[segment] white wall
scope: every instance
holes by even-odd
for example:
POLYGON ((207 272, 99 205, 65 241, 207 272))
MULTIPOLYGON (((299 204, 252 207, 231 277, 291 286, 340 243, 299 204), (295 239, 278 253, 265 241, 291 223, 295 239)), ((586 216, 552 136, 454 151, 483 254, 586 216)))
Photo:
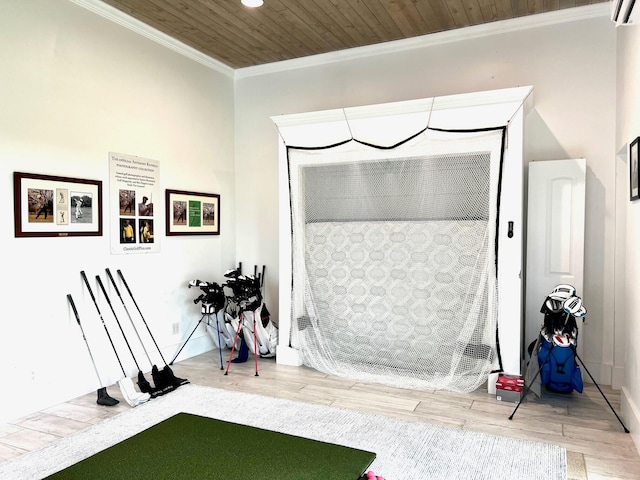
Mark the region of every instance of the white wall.
MULTIPOLYGON (((71 3, 34 0, 0 3, 1 59, 0 75, 0 163, 4 209, 0 212, 2 249, 0 356, 7 384, 18 393, 4 398, 1 416, 8 419, 95 389, 98 385, 76 325, 65 303, 66 292, 81 297, 80 314, 101 334, 92 303, 84 293, 78 271, 99 275, 107 267, 123 270, 167 358, 172 356, 182 339, 171 334, 171 324, 178 319, 184 335, 201 315, 192 300, 198 292, 186 289, 186 281, 195 277, 219 281, 223 271, 241 261, 246 268, 266 264, 266 300, 277 321, 278 263, 278 133, 269 116, 529 85, 534 87, 534 110, 527 120, 526 153, 528 161, 581 157, 587 158, 587 203, 584 300, 589 311, 589 324, 583 328, 584 358, 599 381, 609 384, 613 367, 624 361, 614 340, 614 274, 616 183, 613 154, 622 143, 615 138, 616 60, 616 33, 608 18, 608 5, 602 4, 602 16, 520 30, 495 25, 495 34, 488 35, 485 28, 464 29, 467 39, 358 58, 332 56, 332 61, 315 66, 285 62, 282 69, 246 69, 236 72, 236 81, 108 21, 71 3), (108 151, 156 159, 161 165, 161 187, 221 193, 222 236, 162 238, 161 254, 116 256, 109 255, 109 214, 106 210, 104 237, 14 239, 11 176, 15 170, 104 180, 108 205, 108 151), (473 31, 485 32, 473 39, 473 31)), ((108 383, 120 376, 113 357, 103 344, 100 351, 108 383)), ((209 348, 206 336, 200 336, 187 356, 209 348)), ((640 230, 630 217, 628 233, 636 241, 640 230)), ((632 398, 640 398, 637 383, 628 379, 632 398)), ((128 374, 133 375, 136 368, 128 361, 128 374)), ((627 273, 636 284, 635 272, 627 273)), ((631 341, 639 334, 632 328, 631 341)))
MULTIPOLYGON (((0 230, 2 274, 0 278, 0 359, 4 382, 0 419, 13 418, 99 388, 99 384, 77 325, 67 305, 66 293, 73 295, 94 346, 104 383, 111 384, 122 376, 90 298, 85 292, 78 272, 85 269, 90 279, 107 268, 122 270, 149 325, 168 362, 200 316, 198 306, 191 301, 201 292, 186 289, 191 278, 220 281, 225 270, 235 265, 233 80, 229 75, 221 74, 67 1, 31 0, 0 2, 0 175, 1 189, 0 230), (160 161, 160 192, 168 188, 221 194, 221 236, 164 237, 164 199, 156 199, 156 232, 161 242, 161 253, 142 255, 110 255, 109 169, 108 154, 112 151, 160 161), (103 237, 47 238, 14 238, 12 172, 16 171, 103 180, 104 230, 103 237), (172 335, 172 323, 180 322, 181 334, 172 335)), ((211 341, 199 331, 184 352, 185 357, 211 348, 211 341)), ((122 342, 120 355, 130 377, 138 372, 122 342)), ((155 362, 164 366, 152 343, 148 350, 155 362)), ((146 373, 150 365, 143 353, 137 360, 146 373)), ((101 310, 108 323, 114 320, 106 303, 101 310)), ((113 337, 117 337, 117 326, 109 324, 113 337)), ((120 322, 129 323, 121 310, 120 322)), ((173 369, 179 377, 179 362, 173 369)), ((112 303, 120 304, 115 294, 112 303)))
MULTIPOLYGON (((528 85, 534 86, 534 110, 526 120, 526 157, 529 161, 586 157, 587 163, 587 204, 584 290, 581 294, 589 311, 588 322, 583 331, 584 359, 598 381, 610 385, 613 365, 613 267, 615 176, 612 168, 615 134, 615 30, 608 18, 608 5, 602 5, 600 17, 518 31, 509 31, 426 47, 333 61, 316 66, 306 66, 312 62, 282 63, 282 71, 266 68, 244 69, 236 74, 236 163, 238 196, 237 201, 238 257, 266 263, 271 270, 270 282, 276 282, 278 262, 277 222, 278 202, 278 164, 277 131, 269 116, 373 104, 528 85)), ((268 282, 271 304, 276 306, 274 285, 268 282)), ((540 324, 542 319, 531 319, 540 324)))
POLYGON ((627 427, 631 430, 635 444, 640 449, 640 316, 640 297, 637 293, 637 286, 640 281, 640 256, 637 249, 640 244, 640 201, 629 202, 628 146, 636 137, 640 136, 640 118, 637 113, 640 106, 640 26, 624 26, 617 29, 618 50, 617 61, 618 82, 616 147, 619 154, 616 163, 622 179, 619 183, 619 199, 617 212, 624 229, 620 229, 620 234, 624 236, 619 244, 619 249, 624 260, 619 262, 622 268, 621 280, 618 284, 621 298, 619 305, 622 315, 619 329, 622 333, 617 335, 616 352, 623 356, 625 364, 624 383, 622 390, 622 402, 623 416, 627 422, 627 427))

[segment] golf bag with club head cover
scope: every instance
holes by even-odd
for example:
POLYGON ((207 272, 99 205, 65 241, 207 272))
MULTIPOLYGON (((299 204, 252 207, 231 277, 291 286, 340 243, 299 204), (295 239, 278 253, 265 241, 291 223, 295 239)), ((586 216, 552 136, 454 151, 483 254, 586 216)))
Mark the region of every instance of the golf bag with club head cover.
POLYGON ((235 342, 233 346, 225 374, 228 374, 230 363, 241 363, 247 361, 249 350, 254 353, 256 376, 258 375, 258 367, 257 362, 258 356, 274 356, 277 343, 277 329, 270 320, 270 315, 263 300, 263 283, 265 266, 263 266, 262 274, 257 274, 257 264, 254 270, 254 275, 242 275, 240 263, 239 268, 227 271, 224 275, 228 279, 223 285, 231 291, 231 295, 226 295, 227 300, 226 315, 227 323, 231 325, 235 333, 234 339, 240 339, 240 346, 237 358, 232 360, 235 342))
POLYGON ((530 359, 526 373, 526 377, 528 381, 516 406, 509 418, 511 420, 529 391, 533 391, 540 397, 542 393, 542 385, 550 392, 567 394, 575 390, 581 394, 583 390, 583 383, 579 361, 582 366, 627 434, 629 431, 622 421, 577 353, 578 331, 577 319, 582 319, 586 316, 587 310, 573 285, 559 284, 548 295, 544 301, 540 311, 544 316, 543 324, 537 340, 531 343, 528 348, 530 359), (541 381, 535 383, 539 376, 541 381))

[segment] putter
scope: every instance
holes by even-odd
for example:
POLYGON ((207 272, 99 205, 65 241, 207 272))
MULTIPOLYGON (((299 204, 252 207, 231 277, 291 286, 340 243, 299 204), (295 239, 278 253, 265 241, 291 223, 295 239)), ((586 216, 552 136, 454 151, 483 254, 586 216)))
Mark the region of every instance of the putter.
POLYGON ((135 407, 150 400, 150 395, 147 393, 140 393, 135 390, 132 380, 128 377, 121 362, 114 344, 103 317, 96 299, 94 295, 84 271, 81 271, 81 276, 94 303, 100 319, 121 369, 124 376, 124 378, 118 381, 119 386, 124 398, 130 406, 135 407))
POLYGON ((163 369, 157 372, 157 366, 155 373, 152 369, 152 375, 155 382, 157 377, 164 377, 168 383, 177 387, 189 383, 189 380, 176 377, 164 358, 160 349, 134 297, 132 292, 127 283, 121 271, 118 268, 117 273, 123 283, 129 294, 155 346, 159 353, 162 360, 165 365, 163 369))
POLYGON ((80 321, 80 318, 71 294, 67 294, 68 301, 71 306, 80 329, 95 371, 101 387, 97 392, 97 404, 105 406, 113 406, 119 403, 119 401, 108 394, 105 386, 101 379, 87 339, 80 321))

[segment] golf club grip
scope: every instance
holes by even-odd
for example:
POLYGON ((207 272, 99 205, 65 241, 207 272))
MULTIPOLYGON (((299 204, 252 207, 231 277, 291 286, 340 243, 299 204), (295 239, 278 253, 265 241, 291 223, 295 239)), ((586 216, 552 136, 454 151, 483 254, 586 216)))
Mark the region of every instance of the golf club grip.
POLYGON ((74 302, 72 298, 71 294, 67 294, 67 298, 69 303, 71 306, 75 316, 77 323, 81 326, 80 322, 79 315, 74 302))
POLYGON ((97 311, 110 343, 112 347, 119 364, 124 376, 127 377, 126 372, 121 362, 114 344, 105 322, 101 312, 96 298, 94 295, 84 271, 81 271, 81 276, 83 279, 89 292, 97 311))
POLYGON ((116 292, 119 297, 121 298, 121 295, 118 288, 116 283, 108 267, 105 270, 116 292))
POLYGON ((89 293, 93 301, 96 306, 96 308, 100 314, 101 315, 97 302, 96 298, 91 288, 88 280, 84 271, 80 271, 81 275, 87 287, 89 293))
POLYGON ((140 308, 139 308, 131 290, 128 285, 120 269, 118 269, 117 272, 119 277, 123 283, 129 294, 134 304, 140 313, 141 313, 140 308))

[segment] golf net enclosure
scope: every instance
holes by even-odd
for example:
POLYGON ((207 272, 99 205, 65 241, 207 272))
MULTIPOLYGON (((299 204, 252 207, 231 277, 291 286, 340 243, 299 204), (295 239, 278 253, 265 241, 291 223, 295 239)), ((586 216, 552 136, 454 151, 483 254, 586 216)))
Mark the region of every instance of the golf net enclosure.
POLYGON ((476 390, 500 361, 496 341, 498 291, 496 278, 500 188, 505 128, 468 131, 443 131, 428 128, 393 147, 379 147, 354 140, 323 148, 287 147, 292 231, 291 347, 300 350, 303 364, 326 373, 407 388, 440 389, 465 392, 476 390))

